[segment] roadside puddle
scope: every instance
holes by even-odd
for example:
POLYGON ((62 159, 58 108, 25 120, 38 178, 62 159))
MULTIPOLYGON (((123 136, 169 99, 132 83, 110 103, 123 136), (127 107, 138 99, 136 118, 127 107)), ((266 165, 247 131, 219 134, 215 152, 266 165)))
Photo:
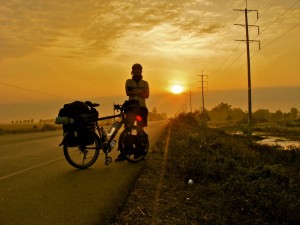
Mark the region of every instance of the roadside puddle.
POLYGON ((300 141, 293 141, 283 138, 279 137, 267 136, 260 136, 265 139, 263 139, 259 141, 256 142, 259 144, 260 144, 272 146, 280 146, 285 150, 293 149, 298 148, 299 150, 300 146, 300 141))

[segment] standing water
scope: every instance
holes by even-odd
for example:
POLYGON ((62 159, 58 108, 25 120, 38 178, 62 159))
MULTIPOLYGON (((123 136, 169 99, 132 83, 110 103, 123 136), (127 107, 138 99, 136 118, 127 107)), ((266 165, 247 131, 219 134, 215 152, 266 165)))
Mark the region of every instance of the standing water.
POLYGON ((283 150, 286 150, 298 148, 299 150, 300 146, 300 141, 292 141, 284 138, 271 136, 262 136, 264 139, 256 142, 259 144, 262 144, 272 146, 279 146, 283 148, 283 150))

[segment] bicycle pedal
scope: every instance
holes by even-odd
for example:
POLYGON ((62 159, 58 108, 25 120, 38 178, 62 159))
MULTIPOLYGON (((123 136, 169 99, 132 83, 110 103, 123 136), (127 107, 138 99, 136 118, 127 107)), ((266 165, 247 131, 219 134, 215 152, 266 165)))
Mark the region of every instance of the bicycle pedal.
POLYGON ((105 161, 105 165, 109 165, 112 161, 112 159, 109 155, 108 157, 106 157, 105 161))

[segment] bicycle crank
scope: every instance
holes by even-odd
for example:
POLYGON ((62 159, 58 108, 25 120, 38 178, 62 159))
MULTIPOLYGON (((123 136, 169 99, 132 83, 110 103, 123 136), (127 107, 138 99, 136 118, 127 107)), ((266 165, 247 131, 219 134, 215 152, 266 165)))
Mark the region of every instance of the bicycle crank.
POLYGON ((108 156, 105 158, 105 165, 109 165, 112 161, 112 157, 108 156))

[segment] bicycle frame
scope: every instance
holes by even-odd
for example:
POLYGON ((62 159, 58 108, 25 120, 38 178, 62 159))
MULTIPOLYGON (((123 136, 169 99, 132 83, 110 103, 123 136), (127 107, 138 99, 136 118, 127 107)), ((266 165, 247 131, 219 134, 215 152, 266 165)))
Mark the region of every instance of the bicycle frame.
MULTIPOLYGON (((124 124, 126 124, 126 120, 125 115, 124 113, 119 113, 121 114, 109 116, 103 117, 98 118, 97 121, 107 120, 108 119, 119 118, 121 117, 122 119, 118 126, 110 137, 106 142, 109 147, 111 143, 112 142, 119 131, 123 125, 124 124)), ((103 127, 99 127, 98 123, 96 123, 96 128, 98 132, 99 136, 102 135, 103 135, 103 130, 102 132, 103 127)))
MULTIPOLYGON (((69 145, 68 137, 73 134, 68 132, 64 134, 63 142, 59 145, 63 145, 64 154, 67 161, 73 166, 80 169, 88 168, 95 163, 99 155, 100 150, 104 151, 105 157, 105 165, 109 165, 112 161, 112 159, 108 154, 113 148, 115 143, 113 143, 118 133, 124 124, 124 129, 120 134, 118 142, 118 149, 127 161, 135 163, 143 160, 147 153, 149 148, 149 143, 148 136, 143 129, 139 127, 134 125, 134 119, 139 119, 136 117, 132 119, 130 112, 127 115, 124 104, 122 105, 114 105, 114 110, 121 111, 116 115, 107 116, 98 118, 93 122, 96 122, 94 134, 95 136, 93 144, 82 145, 74 144, 69 145), (118 122, 118 126, 115 126, 115 130, 108 137, 104 128, 99 126, 98 121, 101 121, 115 118, 121 118, 121 121, 118 122)), ((100 105, 95 103, 90 103, 89 105, 92 112, 98 115, 98 111, 94 108, 100 105)))

